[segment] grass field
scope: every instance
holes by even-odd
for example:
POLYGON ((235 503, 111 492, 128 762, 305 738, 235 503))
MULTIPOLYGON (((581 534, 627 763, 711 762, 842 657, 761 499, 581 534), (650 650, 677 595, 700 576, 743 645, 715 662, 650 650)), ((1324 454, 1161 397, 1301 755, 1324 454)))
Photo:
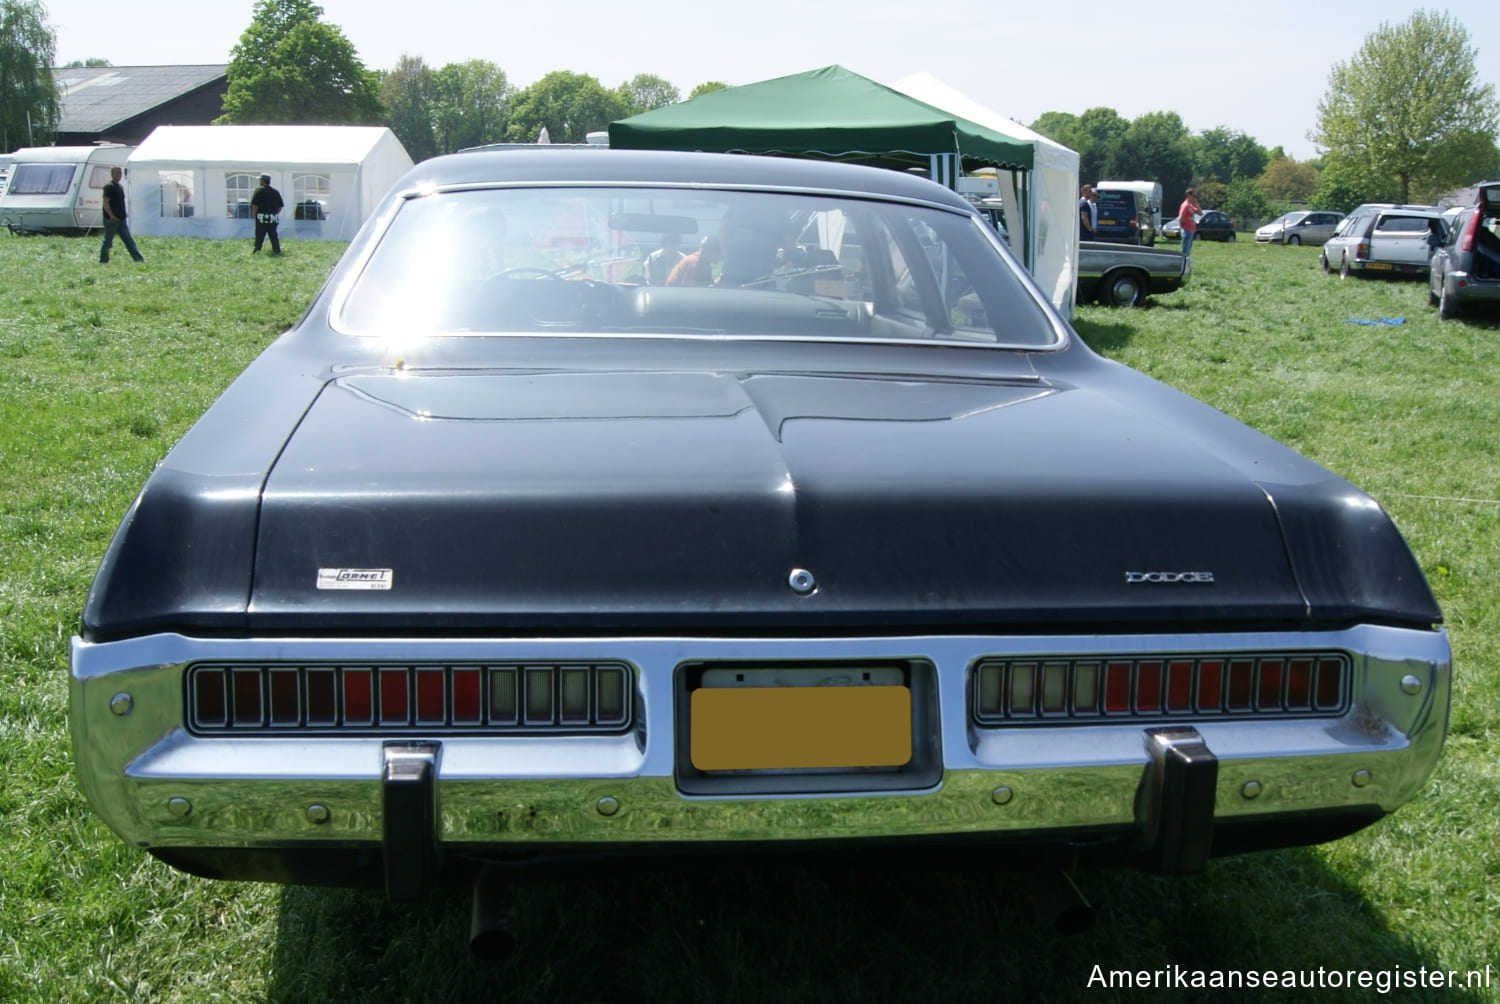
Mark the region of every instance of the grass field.
POLYGON ((1436 776, 1417 800, 1372 828, 1327 846, 1214 860, 1203 875, 1170 879, 1119 871, 1083 872, 1077 881, 1099 912, 1092 931, 1065 939, 1052 933, 1000 852, 993 869, 957 868, 923 857, 870 875, 854 865, 786 865, 734 859, 697 874, 622 874, 607 881, 524 887, 518 897, 518 953, 502 964, 467 957, 468 896, 455 894, 407 908, 361 892, 217 882, 187 877, 124 845, 91 815, 73 779, 67 729, 67 647, 93 571, 115 525, 152 466, 243 366, 302 311, 342 248, 293 242, 285 259, 251 258, 247 243, 143 239, 147 265, 97 264, 94 239, 0 237, 0 957, 0 1001, 674 1001, 1305 1000, 1500 1001, 1500 590, 1500 324, 1494 319, 1439 324, 1420 283, 1341 281, 1317 269, 1317 249, 1197 244, 1191 286, 1137 310, 1080 309, 1075 325, 1092 347, 1191 393, 1305 453, 1372 492, 1402 527, 1443 605, 1454 649, 1456 685, 1448 747, 1436 776), (1143 993, 1089 985, 1109 970, 1397 971, 1490 969, 1490 989, 1208 991, 1166 988, 1143 993), (1364 326, 1348 318, 1405 322, 1364 326))

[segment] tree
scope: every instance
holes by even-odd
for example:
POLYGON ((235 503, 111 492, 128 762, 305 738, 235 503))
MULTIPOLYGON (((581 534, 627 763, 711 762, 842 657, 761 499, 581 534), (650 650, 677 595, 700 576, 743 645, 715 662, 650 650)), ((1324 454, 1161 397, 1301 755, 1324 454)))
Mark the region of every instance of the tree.
POLYGON ((512 97, 506 136, 512 142, 534 142, 544 127, 552 142, 584 143, 589 132, 607 129, 610 122, 626 117, 626 106, 620 93, 606 89, 593 76, 554 70, 512 97))
POLYGON ((110 60, 97 57, 91 57, 84 60, 73 60, 66 64, 66 68, 90 68, 109 67, 113 65, 110 60))
POLYGON ((421 161, 438 153, 433 130, 432 85, 433 72, 421 57, 403 54, 393 70, 384 75, 381 84, 381 99, 387 110, 385 122, 400 141, 414 161, 421 161))
POLYGON ((1260 175, 1269 159, 1266 151, 1250 137, 1242 133, 1221 126, 1201 132, 1197 143, 1194 158, 1195 176, 1202 179, 1213 178, 1225 183, 1241 179, 1254 179, 1260 175))
POLYGON ((251 23, 231 53, 222 115, 215 121, 223 123, 285 123, 374 124, 382 117, 378 78, 361 64, 354 47, 338 29, 321 21, 322 8, 308 0, 256 0, 251 23))
POLYGON ((688 96, 689 100, 714 91, 727 89, 730 86, 720 81, 706 81, 694 87, 688 96))
POLYGON ((1258 220, 1272 216, 1271 208, 1262 189, 1254 178, 1237 178, 1226 187, 1223 198, 1216 206, 1236 220, 1258 220))
POLYGON ((1192 137, 1178 114, 1170 112, 1151 112, 1142 115, 1131 121, 1117 143, 1109 167, 1115 173, 1109 176, 1126 179, 1137 178, 1156 180, 1163 186, 1163 205, 1171 207, 1180 204, 1186 189, 1192 184, 1192 137))
POLYGON ((1320 171, 1310 163, 1300 162, 1285 156, 1274 158, 1266 167, 1257 181, 1269 201, 1277 203, 1306 202, 1318 188, 1320 171))
POLYGON ((0 0, 0 151, 9 151, 23 145, 44 145, 50 143, 56 131, 60 112, 59 95, 51 70, 55 59, 56 37, 47 20, 47 11, 41 0, 0 0))
POLYGON ((1341 171, 1355 171, 1355 187, 1389 191, 1401 202, 1474 181, 1497 165, 1495 141, 1500 114, 1493 83, 1480 83, 1476 68, 1476 52, 1464 27, 1445 13, 1418 10, 1402 25, 1381 24, 1349 61, 1335 63, 1330 73, 1328 90, 1319 104, 1316 127, 1309 137, 1341 162, 1341 171))
POLYGON ((494 63, 479 59, 447 64, 433 73, 431 91, 432 122, 436 148, 439 153, 449 153, 470 147, 504 141, 511 88, 505 73, 494 63))
POLYGON ((662 78, 649 74, 638 74, 629 81, 620 85, 618 92, 625 104, 625 115, 630 116, 680 102, 680 94, 677 88, 662 78))

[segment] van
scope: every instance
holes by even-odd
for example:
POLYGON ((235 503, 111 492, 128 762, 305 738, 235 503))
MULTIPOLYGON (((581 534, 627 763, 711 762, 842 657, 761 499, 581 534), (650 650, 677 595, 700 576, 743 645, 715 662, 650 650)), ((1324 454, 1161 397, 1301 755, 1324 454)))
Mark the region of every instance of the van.
POLYGON ((1143 244, 1142 221, 1144 214, 1137 205, 1137 194, 1127 190, 1096 190, 1097 214, 1097 223, 1094 240, 1114 243, 1143 244))
POLYGON ((1135 193, 1140 233, 1140 243, 1153 246, 1162 229, 1162 206, 1163 194, 1161 184, 1153 181, 1139 180, 1111 180, 1097 182, 1093 187, 1097 191, 1130 191, 1135 193))
POLYGON ((117 166, 123 168, 134 147, 121 144, 101 144, 94 146, 48 147, 23 148, 14 152, 8 180, 0 202, 0 222, 14 233, 70 232, 103 228, 102 188, 110 181, 110 168, 117 166))

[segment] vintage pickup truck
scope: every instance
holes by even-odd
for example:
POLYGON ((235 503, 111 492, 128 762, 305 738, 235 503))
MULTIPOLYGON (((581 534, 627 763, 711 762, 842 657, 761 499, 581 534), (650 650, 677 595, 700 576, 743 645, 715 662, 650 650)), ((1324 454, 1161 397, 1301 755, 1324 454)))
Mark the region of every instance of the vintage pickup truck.
POLYGON ((1081 240, 1076 298, 1080 304, 1093 301, 1112 306, 1139 306, 1148 294, 1173 292, 1185 283, 1191 273, 1191 261, 1175 250, 1157 250, 1150 247, 1081 240))
MULTIPOLYGON (((1191 273, 1191 262, 1175 250, 1158 250, 1145 246, 1099 241, 1080 241, 1078 277, 1074 296, 1078 303, 1098 302, 1110 306, 1140 306, 1148 294, 1173 292, 1184 284, 1191 273)), ((1007 232, 1003 212, 998 203, 981 202, 974 207, 1003 235, 1007 232)))

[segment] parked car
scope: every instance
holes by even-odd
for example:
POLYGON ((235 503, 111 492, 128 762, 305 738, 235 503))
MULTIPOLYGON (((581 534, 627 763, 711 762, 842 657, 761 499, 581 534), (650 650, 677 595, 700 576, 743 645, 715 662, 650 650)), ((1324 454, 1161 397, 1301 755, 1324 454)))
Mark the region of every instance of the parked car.
POLYGON ((1439 318, 1454 319, 1465 309, 1477 306, 1492 307, 1500 303, 1500 181, 1481 183, 1476 206, 1464 209, 1449 220, 1450 227, 1442 244, 1435 249, 1430 260, 1428 302, 1438 307, 1439 318))
POLYGON ((1257 243, 1277 243, 1291 245, 1318 245, 1328 241, 1344 214, 1322 211, 1296 211, 1285 214, 1256 230, 1255 239, 1257 243))
POLYGON ((443 883, 476 884, 475 917, 491 916, 496 874, 668 852, 897 848, 911 857, 955 841, 989 843, 1006 862, 1121 864, 1167 873, 1197 870, 1209 856, 1337 839, 1397 809, 1425 785, 1444 743, 1450 687, 1450 645, 1421 569, 1386 512, 1350 483, 1208 406, 1089 350, 963 197, 907 173, 792 158, 561 149, 462 153, 422 161, 385 196, 297 325, 262 353, 157 465, 104 553, 71 648, 70 723, 77 777, 95 812, 127 842, 198 876, 375 887, 408 901, 443 883), (646 285, 641 261, 669 233, 692 251, 665 286, 646 285))
POLYGON ((1441 210, 1433 206, 1387 204, 1363 204, 1349 214, 1320 251, 1320 263, 1326 273, 1337 271, 1342 279, 1354 275, 1378 275, 1415 277, 1428 275, 1430 254, 1446 235, 1441 210))
POLYGON ((1236 240, 1236 232, 1232 221, 1228 215, 1219 210, 1204 210, 1198 220, 1195 240, 1201 241, 1206 240, 1232 242, 1236 240))
POLYGON ((1158 236, 1163 240, 1180 241, 1181 237, 1181 226, 1180 222, 1175 216, 1164 221, 1160 232, 1158 236))

